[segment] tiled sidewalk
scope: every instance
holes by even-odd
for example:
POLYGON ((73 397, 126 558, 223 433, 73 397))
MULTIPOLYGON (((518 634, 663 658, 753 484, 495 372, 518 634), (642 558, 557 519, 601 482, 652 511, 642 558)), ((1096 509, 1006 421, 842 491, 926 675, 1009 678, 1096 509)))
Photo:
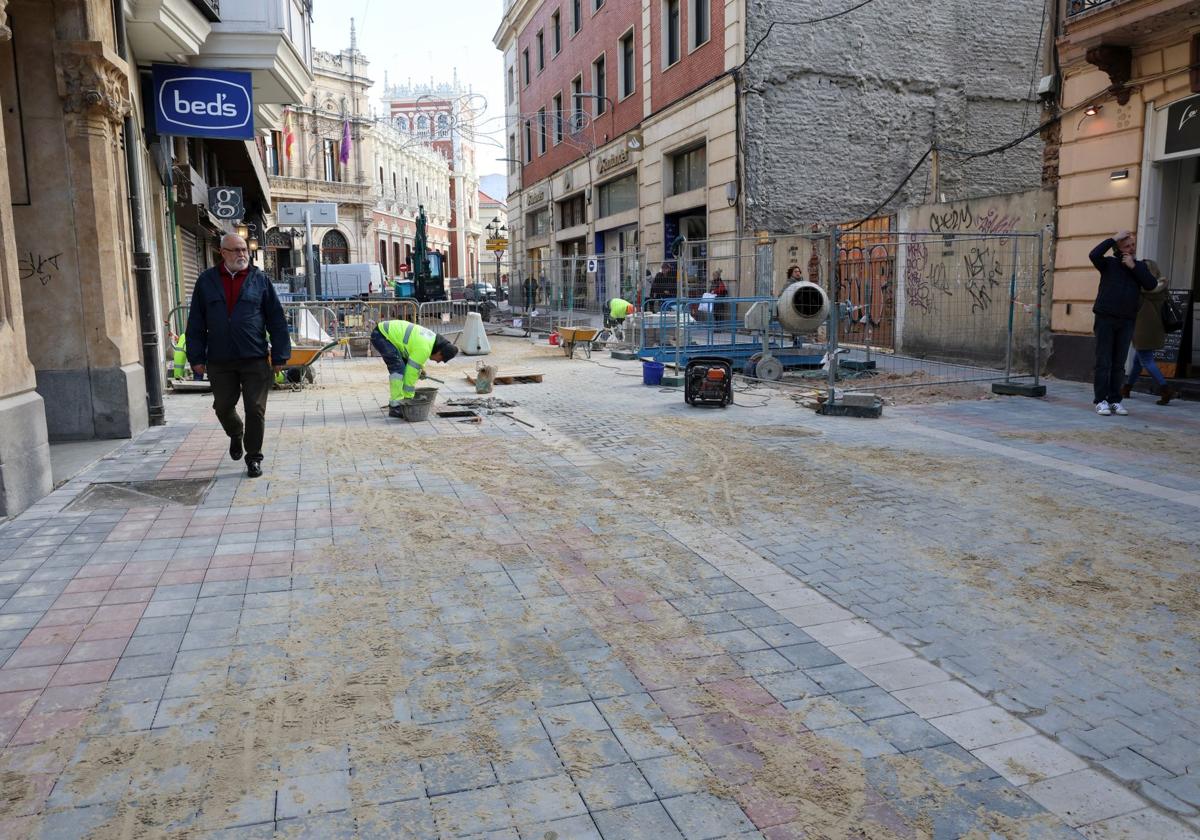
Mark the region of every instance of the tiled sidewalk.
MULTIPOLYGON (((299 836, 556 838, 1079 837, 1186 837, 1187 828, 840 604, 836 591, 805 585, 775 553, 795 505, 756 511, 777 524, 748 536, 695 506, 688 483, 647 485, 645 475, 669 475, 688 448, 636 439, 629 426, 668 429, 679 408, 650 389, 613 390, 613 373, 594 366, 557 367, 544 389, 514 390, 533 429, 496 416, 477 428, 442 419, 412 427, 387 421, 377 409, 377 362, 326 363, 327 388, 271 396, 267 477, 252 483, 222 456, 225 443, 202 397, 172 397, 169 428, 155 428, 0 531, 0 775, 0 836, 299 836), (203 503, 73 513, 64 509, 95 480, 214 478, 203 503), (577 424, 583 422, 622 442, 617 452, 577 424)), ((795 422, 797 410, 775 405, 742 421, 795 422)), ((764 476, 725 476, 734 495, 764 476)), ((706 505, 729 508, 730 496, 705 492, 706 505)))

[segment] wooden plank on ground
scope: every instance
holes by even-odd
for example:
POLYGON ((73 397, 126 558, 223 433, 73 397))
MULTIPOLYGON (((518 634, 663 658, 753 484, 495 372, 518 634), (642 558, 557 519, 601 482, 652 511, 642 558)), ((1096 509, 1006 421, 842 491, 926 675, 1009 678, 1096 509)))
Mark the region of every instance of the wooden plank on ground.
MULTIPOLYGON (((494 384, 541 383, 543 379, 543 373, 535 369, 527 368, 511 368, 498 370, 493 379, 494 384)), ((469 383, 474 384, 476 380, 476 370, 467 370, 464 375, 469 383)))

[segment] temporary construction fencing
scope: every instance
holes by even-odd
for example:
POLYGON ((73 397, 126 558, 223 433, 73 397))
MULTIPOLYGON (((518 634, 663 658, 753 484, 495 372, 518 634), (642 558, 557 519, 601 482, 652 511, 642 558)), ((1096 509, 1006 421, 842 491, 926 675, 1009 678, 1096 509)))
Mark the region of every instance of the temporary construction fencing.
POLYGON ((765 355, 774 356, 788 372, 783 377, 834 391, 874 391, 966 382, 1026 381, 1038 384, 1047 335, 1043 314, 1047 257, 1045 232, 939 233, 894 230, 891 218, 879 223, 795 233, 694 241, 682 239, 655 254, 646 249, 515 261, 510 278, 510 308, 526 328, 549 331, 562 324, 601 324, 609 299, 618 296, 635 304, 639 314, 628 323, 625 338, 645 358, 682 366, 695 355, 720 355, 731 359, 738 368, 765 355), (780 295, 790 283, 805 280, 823 289, 830 303, 828 318, 804 335, 790 334, 774 318, 747 323, 752 306, 763 302, 778 312, 780 295))

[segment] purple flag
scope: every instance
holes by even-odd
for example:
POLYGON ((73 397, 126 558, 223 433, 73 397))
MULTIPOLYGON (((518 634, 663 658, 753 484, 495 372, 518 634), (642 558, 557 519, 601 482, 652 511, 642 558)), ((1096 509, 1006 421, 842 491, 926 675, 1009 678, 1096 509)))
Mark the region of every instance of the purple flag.
POLYGON ((339 159, 342 165, 346 165, 349 159, 352 143, 350 127, 349 121, 345 119, 343 127, 343 134, 340 149, 339 159))

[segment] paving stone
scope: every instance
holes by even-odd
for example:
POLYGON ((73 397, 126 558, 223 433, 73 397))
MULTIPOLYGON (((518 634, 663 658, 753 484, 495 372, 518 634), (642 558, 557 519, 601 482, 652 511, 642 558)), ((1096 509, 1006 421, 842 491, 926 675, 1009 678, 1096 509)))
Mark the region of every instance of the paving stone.
POLYGON ((971 750, 1034 735, 1034 729, 996 706, 988 706, 929 719, 931 724, 944 732, 966 749, 971 750))
POLYGON ((1021 786, 1086 768, 1086 763, 1070 751, 1042 736, 1034 735, 972 750, 973 754, 1013 784, 1021 786))
POLYGON ((880 718, 869 721, 868 725, 891 744, 900 752, 905 753, 915 750, 947 744, 952 740, 948 736, 913 713, 880 718))
POLYGON ((442 832, 455 836, 505 829, 511 825, 512 819, 501 786, 495 786, 432 797, 430 801, 436 822, 442 832))
POLYGON ((829 692, 834 693, 872 687, 872 682, 856 669, 844 664, 805 669, 804 674, 819 684, 829 692))
POLYGON ((511 784, 505 787, 505 795, 516 822, 522 824, 549 822, 587 813, 588 809, 569 776, 562 774, 548 778, 511 784))
POLYGON ((1030 797, 1064 819, 1070 826, 1079 826, 1140 810, 1143 806, 1142 800, 1125 788, 1092 770, 1085 769, 1031 784, 1023 788, 1030 797))
POLYGON ((650 802, 620 808, 592 813, 592 817, 604 840, 670 840, 683 837, 660 802, 650 802))
POLYGON ((637 764, 630 763, 598 768, 577 780, 578 789, 589 811, 604 810, 639 803, 652 801, 656 798, 654 791, 644 778, 637 764))
POLYGON ((892 695, 922 717, 928 719, 956 713, 989 705, 987 700, 971 689, 961 683, 952 681, 927 685, 896 691, 892 695))
POLYGON ((1195 840, 1197 833, 1179 822, 1159 812, 1149 809, 1139 811, 1099 821, 1083 826, 1079 830, 1080 834, 1089 840, 1195 840))
POLYGON ((837 693, 832 695, 863 721, 868 721, 908 713, 908 707, 892 698, 889 694, 879 687, 872 687, 837 693))

